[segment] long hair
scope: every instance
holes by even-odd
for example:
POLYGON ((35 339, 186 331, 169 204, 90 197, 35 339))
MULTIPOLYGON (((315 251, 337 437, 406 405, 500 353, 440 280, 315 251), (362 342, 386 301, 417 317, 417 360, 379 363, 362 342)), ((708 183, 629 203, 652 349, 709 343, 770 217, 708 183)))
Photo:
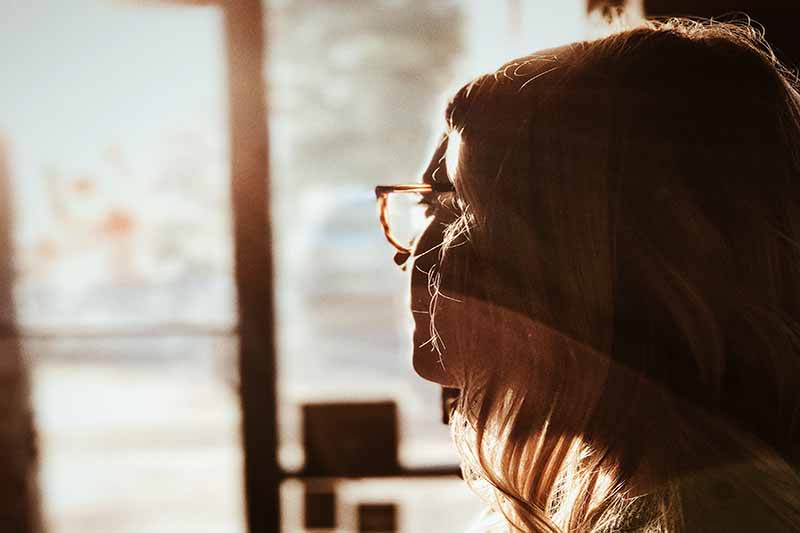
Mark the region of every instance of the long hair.
POLYGON ((477 487, 486 487, 513 532, 592 532, 614 527, 647 489, 652 531, 800 531, 800 446, 797 439, 800 396, 800 100, 790 73, 782 67, 757 30, 747 26, 673 19, 517 59, 460 89, 446 110, 451 143, 460 145, 454 180, 461 213, 446 230, 434 282, 438 296, 431 318, 440 326, 443 365, 453 353, 462 364, 453 367, 461 392, 452 423, 466 478, 477 487))

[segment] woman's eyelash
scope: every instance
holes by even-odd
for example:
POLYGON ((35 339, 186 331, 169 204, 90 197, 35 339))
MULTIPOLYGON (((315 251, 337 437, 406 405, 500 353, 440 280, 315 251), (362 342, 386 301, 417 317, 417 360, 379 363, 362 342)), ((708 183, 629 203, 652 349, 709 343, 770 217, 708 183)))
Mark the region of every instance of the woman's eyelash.
POLYGON ((425 206, 425 217, 431 216, 440 205, 438 198, 431 196, 425 195, 421 195, 418 201, 418 205, 425 206))

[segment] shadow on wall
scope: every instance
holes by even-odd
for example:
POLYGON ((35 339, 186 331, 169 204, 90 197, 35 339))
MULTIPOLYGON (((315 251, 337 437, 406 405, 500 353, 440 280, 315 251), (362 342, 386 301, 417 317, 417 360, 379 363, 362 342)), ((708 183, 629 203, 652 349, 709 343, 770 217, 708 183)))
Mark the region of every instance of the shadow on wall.
POLYGON ((22 355, 14 320, 13 287, 13 246, 12 213, 9 168, 5 143, 0 138, 0 451, 0 530, 24 533, 38 533, 43 531, 39 501, 36 442, 31 404, 28 369, 22 355))

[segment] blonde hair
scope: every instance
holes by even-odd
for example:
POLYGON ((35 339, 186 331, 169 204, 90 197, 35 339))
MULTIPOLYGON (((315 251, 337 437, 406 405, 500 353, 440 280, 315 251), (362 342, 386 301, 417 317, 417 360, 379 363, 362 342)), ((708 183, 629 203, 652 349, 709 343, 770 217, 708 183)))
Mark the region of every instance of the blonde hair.
POLYGON ((440 338, 444 365, 455 352, 464 365, 452 366, 462 391, 451 422, 467 481, 490 493, 512 532, 595 532, 614 527, 647 486, 651 504, 650 531, 723 531, 707 520, 713 497, 726 491, 740 498, 726 512, 733 526, 758 519, 759 531, 800 531, 800 488, 797 425, 800 404, 800 98, 791 77, 752 26, 671 19, 516 60, 460 89, 449 105, 446 120, 462 142, 454 178, 461 215, 447 230, 437 270, 432 274, 438 294, 433 320, 452 324, 440 338))

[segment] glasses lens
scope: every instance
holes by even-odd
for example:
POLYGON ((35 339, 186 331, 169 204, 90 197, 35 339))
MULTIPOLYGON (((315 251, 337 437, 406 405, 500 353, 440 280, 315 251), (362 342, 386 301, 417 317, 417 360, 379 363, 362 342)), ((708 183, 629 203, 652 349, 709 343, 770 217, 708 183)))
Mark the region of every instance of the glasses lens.
POLYGON ((425 228, 427 224, 426 209, 429 207, 420 203, 421 195, 414 193, 397 193, 389 195, 387 213, 390 230, 394 238, 402 245, 410 245, 422 232, 425 228))

